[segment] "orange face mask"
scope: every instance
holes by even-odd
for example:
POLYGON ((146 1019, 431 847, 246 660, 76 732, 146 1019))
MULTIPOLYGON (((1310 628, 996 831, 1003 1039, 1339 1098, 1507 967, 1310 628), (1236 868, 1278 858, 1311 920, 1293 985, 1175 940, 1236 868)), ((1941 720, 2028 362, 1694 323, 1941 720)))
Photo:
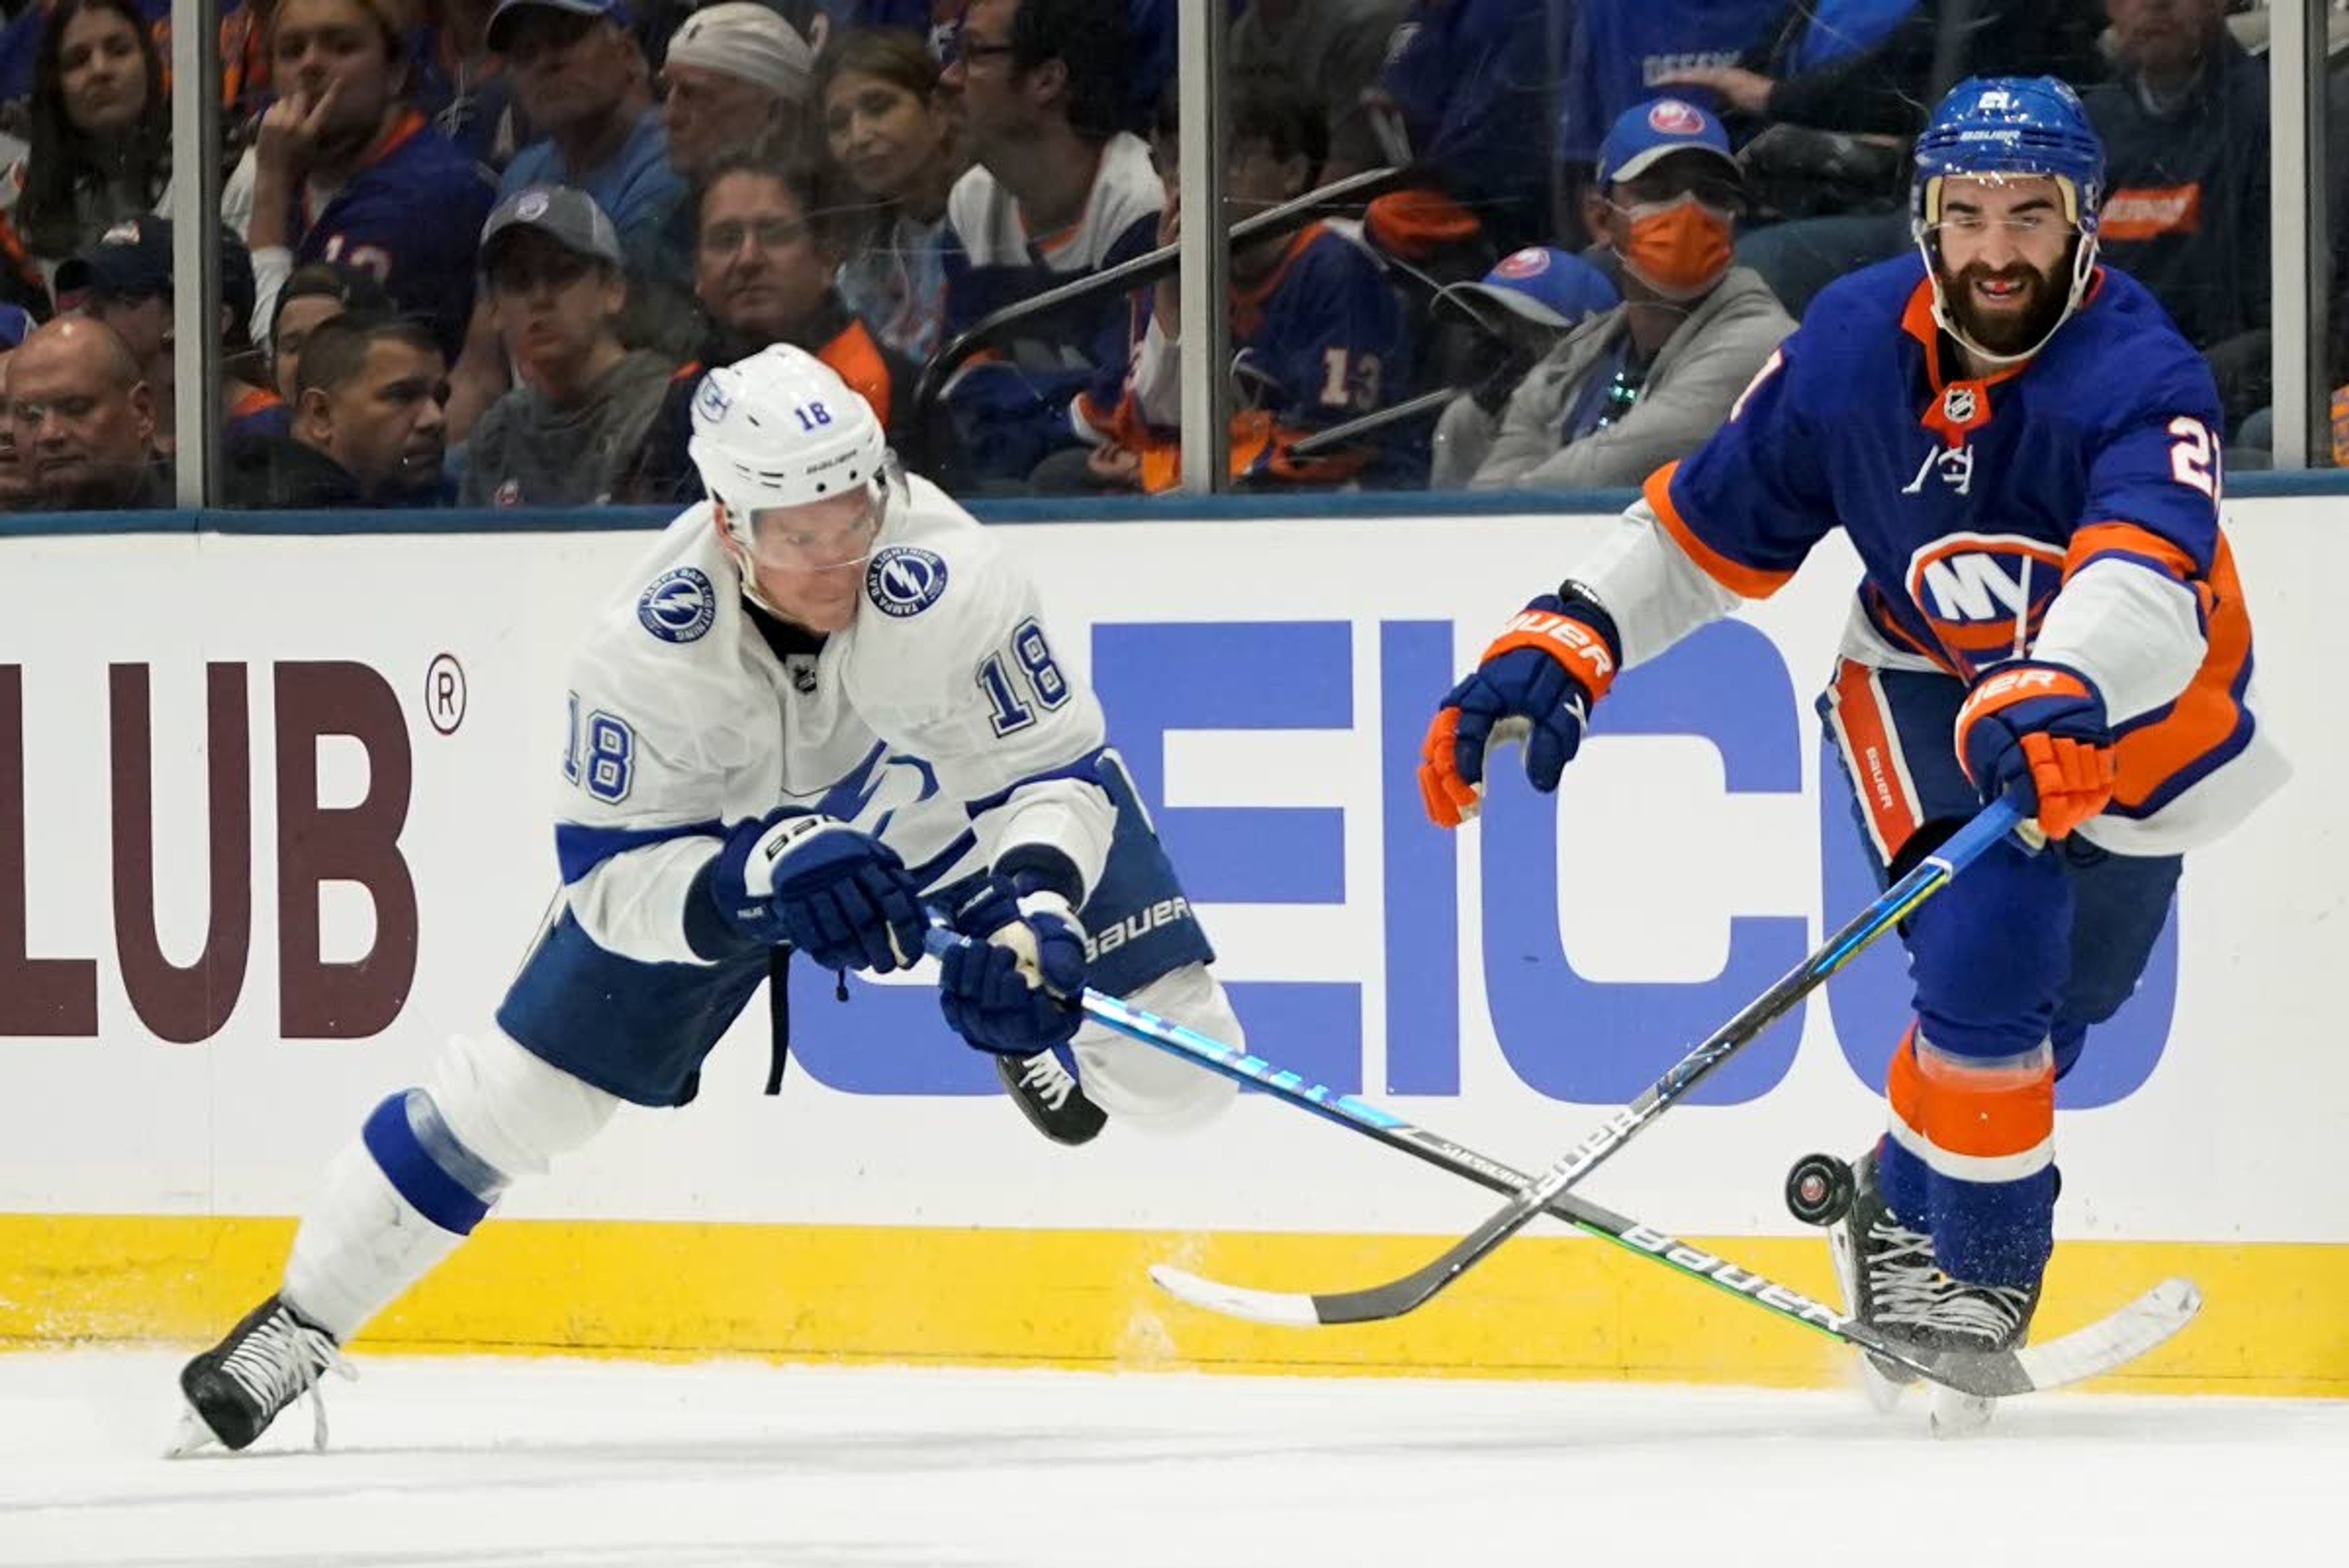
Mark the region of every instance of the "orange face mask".
POLYGON ((1640 204, 1623 209, 1630 220, 1630 235, 1620 257, 1627 271, 1667 300, 1682 300, 1702 293, 1715 283, 1731 265, 1731 213, 1706 204, 1692 192, 1667 202, 1640 204))

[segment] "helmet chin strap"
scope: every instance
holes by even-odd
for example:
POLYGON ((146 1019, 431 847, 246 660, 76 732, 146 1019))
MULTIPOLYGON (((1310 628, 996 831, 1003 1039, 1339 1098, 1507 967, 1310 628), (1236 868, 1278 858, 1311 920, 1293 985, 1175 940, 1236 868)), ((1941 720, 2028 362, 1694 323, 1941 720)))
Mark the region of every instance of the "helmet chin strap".
POLYGON ((2087 235, 2075 235, 2071 286, 2064 309, 2038 340, 2020 351, 2009 354, 1996 353, 1979 343, 1958 325, 1951 306, 1934 249, 1921 223, 1913 237, 1926 262, 1932 296, 1932 314, 1937 325, 1977 360, 1999 370, 2033 358, 2077 310, 2094 270, 2095 241, 2087 235))

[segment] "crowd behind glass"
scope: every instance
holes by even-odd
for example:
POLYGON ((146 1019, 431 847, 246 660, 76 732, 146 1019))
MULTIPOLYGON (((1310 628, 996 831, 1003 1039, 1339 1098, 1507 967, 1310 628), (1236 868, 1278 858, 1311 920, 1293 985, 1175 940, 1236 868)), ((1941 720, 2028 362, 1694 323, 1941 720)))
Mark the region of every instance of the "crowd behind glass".
MULTIPOLYGON (((1177 484, 1181 325, 1175 276, 1093 293, 976 338, 968 328, 1044 292, 1172 244, 1179 234, 1175 0, 243 0, 221 23, 223 499, 235 507, 670 505, 699 494, 685 441, 701 373, 780 340, 820 355, 876 408, 908 463, 963 494, 1150 494, 1177 484)), ((1391 171, 1235 246, 1230 260, 1230 452, 1235 487, 1256 490, 1630 486, 1702 441, 1816 293, 1843 273, 1910 249, 1906 146, 1940 90, 1965 75, 2052 73, 2076 87, 2108 153, 2101 254, 2147 284, 2215 370, 2236 466, 2260 465, 2269 437, 2269 115, 2265 11, 2216 0, 1253 0, 1231 4, 1224 187, 1234 223, 1367 171, 1391 171)), ((174 414, 167 5, 161 0, 29 0, 0 31, 0 507, 23 512, 169 505, 174 414)), ((2333 344, 2326 380, 2349 382, 2349 344, 2333 344)))

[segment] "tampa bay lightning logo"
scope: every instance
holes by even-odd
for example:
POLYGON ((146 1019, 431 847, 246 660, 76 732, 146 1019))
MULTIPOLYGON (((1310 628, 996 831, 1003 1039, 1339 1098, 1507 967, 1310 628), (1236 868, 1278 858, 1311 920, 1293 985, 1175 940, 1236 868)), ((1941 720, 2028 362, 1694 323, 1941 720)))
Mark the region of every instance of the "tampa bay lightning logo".
POLYGON ((869 563, 865 579, 866 595, 881 612, 899 619, 916 615, 937 601, 947 585, 947 566, 940 556, 927 550, 907 545, 893 545, 877 552, 869 563))
POLYGON ((730 400, 726 389, 716 375, 705 375, 697 388, 693 400, 692 416, 698 426, 714 426, 723 421, 730 407, 730 400))
POLYGON ((710 580, 700 570, 688 566, 671 570, 655 580, 643 593, 638 603, 638 618, 649 632, 664 641, 681 644, 695 641, 707 633, 714 620, 717 600, 710 580))

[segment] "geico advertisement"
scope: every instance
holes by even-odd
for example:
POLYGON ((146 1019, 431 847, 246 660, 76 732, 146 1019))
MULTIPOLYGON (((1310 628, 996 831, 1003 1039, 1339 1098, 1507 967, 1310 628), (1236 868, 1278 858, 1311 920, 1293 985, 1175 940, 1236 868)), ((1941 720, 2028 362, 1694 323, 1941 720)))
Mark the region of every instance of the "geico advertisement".
MULTIPOLYGON (((418 1077, 445 1035, 485 1022, 555 886, 550 823, 564 782, 565 661, 590 607, 617 587, 643 535, 21 540, 0 546, 22 615, 0 662, 0 1033, 16 1087, 0 1106, 0 1207, 285 1211, 376 1097, 418 1077)), ((1014 548, 1043 583, 1056 647, 1101 694, 1118 745, 1206 923, 1256 1053, 1520 1164, 1546 1163, 1785 971, 1875 891, 1843 784, 1812 716, 1854 571, 1838 546, 1751 617, 1713 626, 1618 683, 1557 799, 1535 795, 1506 756, 1480 825, 1449 835, 1424 821, 1412 774, 1432 707, 1508 609, 1562 574, 1594 519, 1018 526, 1014 548)), ((1219 1127, 1185 1139, 1109 1138, 1077 1155, 1041 1144, 1002 1101, 989 1063, 947 1033, 926 983, 851 984, 796 967, 785 1094, 761 1097, 771 1026, 756 1001, 714 1058, 694 1106, 628 1117, 551 1179, 517 1191, 511 1211, 683 1218, 1386 1230, 1449 1228, 1484 1200, 1286 1108, 1251 1097, 1219 1127)), ((2179 1142, 2290 1168, 2293 1134, 2337 1135, 2348 1074, 2316 1053, 2304 1096, 2256 1093, 2245 1080, 2246 1023, 2289 1015, 2313 981, 2266 959, 2261 857, 2313 795, 2304 744, 2301 779, 2240 841, 2196 858, 2138 993, 2092 1041, 2060 1093, 2075 1231, 2149 1236, 2239 1235, 2243 1213, 2178 1161, 2179 1142)), ((1745 1049, 1593 1182, 1681 1230, 1786 1230, 1775 1193, 1786 1160, 1812 1146, 1856 1150, 1880 1119, 1873 1091, 1907 1014, 1905 964, 1888 942, 1745 1049)), ((2237 520, 2271 708, 2299 605, 2237 520)), ((2338 1206, 2269 1186, 2280 1234, 2327 1240, 2344 1224, 2338 1206)))

